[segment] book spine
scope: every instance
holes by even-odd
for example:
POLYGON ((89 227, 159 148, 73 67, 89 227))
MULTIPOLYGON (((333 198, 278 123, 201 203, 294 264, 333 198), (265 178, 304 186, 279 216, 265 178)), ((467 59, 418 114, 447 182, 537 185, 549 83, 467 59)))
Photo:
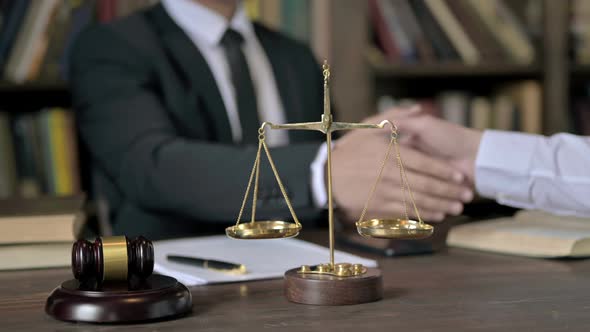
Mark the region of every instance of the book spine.
POLYGON ((439 60, 447 61, 448 60, 458 60, 459 56, 444 33, 427 6, 423 0, 415 0, 409 2, 416 14, 417 18, 424 30, 425 34, 429 40, 435 51, 439 60))
POLYGON ((67 156, 67 173, 70 179, 70 185, 67 194, 71 195, 76 194, 81 192, 80 169, 79 165, 78 144, 77 145, 78 140, 76 128, 76 122, 73 113, 65 111, 65 126, 64 130, 67 156))
POLYGON ((30 114, 24 114, 16 117, 13 122, 13 136, 15 144, 15 148, 19 183, 19 194, 25 198, 39 196, 41 189, 40 181, 38 177, 35 156, 35 149, 33 146, 35 142, 33 118, 30 114))
POLYGON ((69 146, 66 132, 67 128, 67 123, 65 111, 61 109, 56 108, 51 110, 49 118, 50 128, 50 133, 52 144, 52 154, 55 161, 56 195, 67 195, 72 194, 73 183, 72 182, 72 175, 70 172, 70 166, 71 164, 68 150, 69 146))
POLYGON ((0 68, 3 68, 15 43, 17 36, 22 25, 29 7, 29 0, 20 0, 18 1, 9 1, 10 7, 7 7, 7 12, 5 20, 2 27, 0 30, 0 68))
POLYGON ((397 44, 402 59, 407 62, 414 62, 416 59, 416 52, 409 35, 402 23, 399 14, 394 7, 392 1, 386 0, 378 0, 380 9, 381 9, 386 25, 397 44))
POLYGON ((378 0, 369 0, 369 9, 372 21, 376 31, 377 37, 384 51, 385 55, 389 61, 393 62, 397 62, 400 58, 399 49, 394 38, 388 28, 386 22, 379 4, 378 0))
POLYGON ((479 52, 469 38, 465 33, 456 18, 448 8, 445 2, 438 0, 425 0, 426 5, 427 5, 453 45, 465 63, 470 64, 477 64, 480 60, 480 56, 479 52))
POLYGON ((0 112, 0 198, 7 198, 13 196, 16 192, 16 180, 17 176, 16 171, 16 157, 14 153, 14 144, 10 128, 10 119, 7 113, 0 112))

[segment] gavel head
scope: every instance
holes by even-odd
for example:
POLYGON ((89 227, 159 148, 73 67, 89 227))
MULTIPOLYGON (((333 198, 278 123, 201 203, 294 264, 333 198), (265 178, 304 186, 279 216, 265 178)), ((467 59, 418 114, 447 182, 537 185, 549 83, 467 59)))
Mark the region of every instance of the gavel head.
POLYGON ((79 240, 74 243, 72 250, 72 271, 75 278, 81 282, 85 282, 93 280, 99 283, 110 281, 125 281, 134 276, 144 279, 151 275, 153 271, 154 261, 154 251, 152 242, 141 236, 133 240, 128 240, 126 236, 115 236, 111 237, 96 238, 93 243, 86 240, 79 240))

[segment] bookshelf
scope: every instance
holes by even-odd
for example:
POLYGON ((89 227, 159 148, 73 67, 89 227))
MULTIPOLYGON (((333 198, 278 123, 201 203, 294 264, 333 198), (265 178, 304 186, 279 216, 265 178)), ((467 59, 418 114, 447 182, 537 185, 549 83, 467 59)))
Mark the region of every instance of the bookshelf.
MULTIPOLYGON (((531 0, 538 1, 542 11, 541 29, 533 41, 535 46, 536 60, 531 64, 497 63, 482 63, 474 65, 469 65, 459 62, 429 63, 392 63, 387 61, 381 52, 375 52, 374 25, 370 18, 369 7, 366 1, 346 1, 338 7, 348 7, 347 11, 363 17, 365 26, 351 24, 340 18, 340 24, 332 27, 334 33, 332 46, 333 54, 345 54, 349 60, 335 68, 335 73, 352 68, 360 68, 352 78, 351 83, 343 83, 339 86, 335 83, 335 90, 338 86, 342 91, 335 91, 335 106, 347 120, 358 120, 374 111, 378 98, 385 94, 393 94, 399 97, 410 97, 423 96, 452 87, 480 93, 490 91, 503 84, 528 79, 538 81, 542 92, 542 134, 550 134, 561 132, 576 132, 572 117, 572 103, 581 94, 586 92, 590 76, 590 64, 581 65, 573 63, 571 54, 572 42, 570 33, 571 1, 531 0), (344 39, 344 35, 353 37, 344 39)), ((334 15, 343 9, 337 9, 334 15)))
POLYGON ((447 78, 460 77, 476 77, 481 78, 502 76, 519 78, 522 77, 536 77, 538 78, 542 76, 542 67, 539 65, 498 64, 489 65, 485 64, 468 66, 460 63, 436 64, 413 64, 409 65, 389 64, 383 61, 376 61, 372 60, 370 64, 374 76, 381 78, 432 78, 443 77, 447 78))

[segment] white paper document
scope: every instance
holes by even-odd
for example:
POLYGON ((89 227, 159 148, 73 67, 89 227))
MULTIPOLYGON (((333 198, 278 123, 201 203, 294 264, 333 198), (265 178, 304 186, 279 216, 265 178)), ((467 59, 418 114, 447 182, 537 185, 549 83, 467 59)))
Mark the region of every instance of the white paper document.
MULTIPOLYGON (((329 262, 329 249, 312 243, 296 239, 246 240, 234 240, 220 234, 220 236, 200 237, 161 241, 154 242, 155 258, 154 270, 157 273, 171 276, 188 286, 215 283, 233 282, 283 277, 285 271, 305 265, 313 265, 329 262), (225 261, 245 265, 247 273, 239 275, 225 273, 179 263, 171 262, 166 259, 166 255, 177 255, 225 261)), ((376 267, 378 262, 339 251, 335 251, 335 262, 359 263, 369 267, 376 267)))

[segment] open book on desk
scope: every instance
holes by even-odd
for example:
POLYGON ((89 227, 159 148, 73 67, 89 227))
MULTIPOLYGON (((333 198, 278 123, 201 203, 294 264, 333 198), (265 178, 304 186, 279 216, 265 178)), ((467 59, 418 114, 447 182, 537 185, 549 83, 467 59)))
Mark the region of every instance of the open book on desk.
MULTIPOLYGON (((154 242, 155 258, 154 272, 171 276, 188 286, 215 283, 234 282, 282 277, 287 270, 305 265, 314 265, 328 262, 329 256, 328 248, 297 239, 276 239, 255 241, 251 240, 234 240, 221 235, 216 236, 189 238, 154 242), (180 255, 231 262, 245 265, 247 273, 243 274, 230 274, 174 262, 167 260, 167 255, 180 255)), ((341 252, 335 251, 335 262, 359 263, 369 267, 377 267, 376 261, 341 252)))
POLYGON ((494 252, 499 253, 533 257, 548 258, 573 257, 590 257, 590 219, 583 218, 559 216, 539 211, 522 211, 516 213, 515 217, 499 218, 459 225, 451 229, 447 238, 447 244, 450 246, 494 252))

